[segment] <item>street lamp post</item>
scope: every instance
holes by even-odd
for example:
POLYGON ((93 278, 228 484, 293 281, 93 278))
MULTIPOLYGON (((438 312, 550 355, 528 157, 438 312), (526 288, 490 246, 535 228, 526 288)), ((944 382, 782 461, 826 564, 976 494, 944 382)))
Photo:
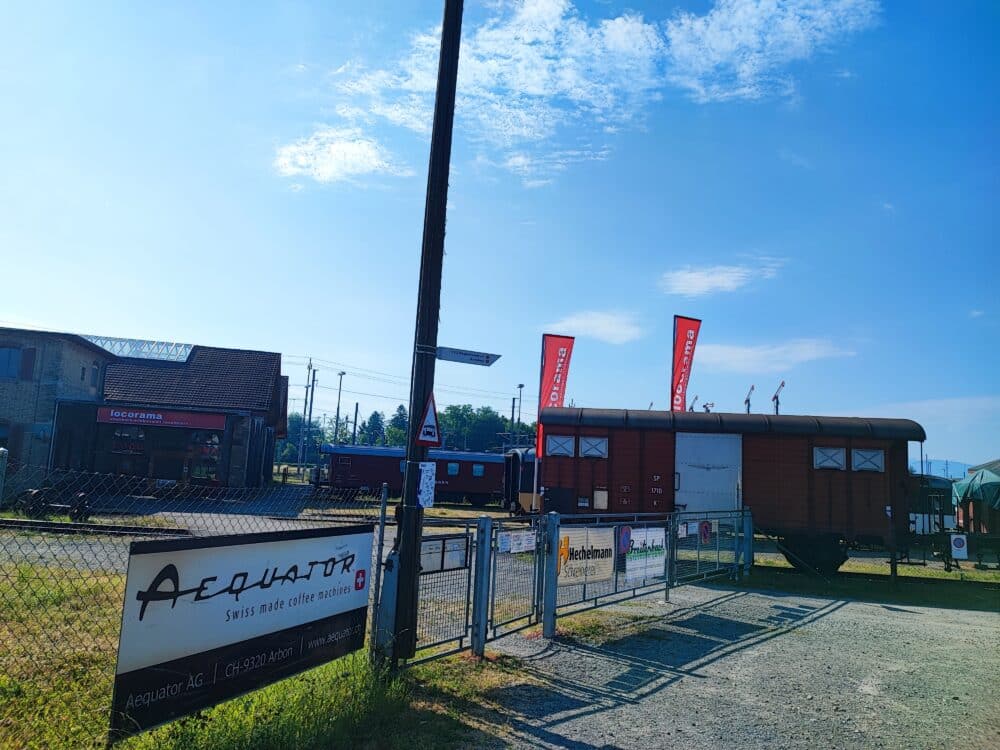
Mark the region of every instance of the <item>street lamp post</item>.
POLYGON ((338 380, 338 392, 335 423, 334 445, 339 445, 339 426, 340 414, 341 392, 343 376, 346 374, 343 370, 338 373, 339 382, 338 380))

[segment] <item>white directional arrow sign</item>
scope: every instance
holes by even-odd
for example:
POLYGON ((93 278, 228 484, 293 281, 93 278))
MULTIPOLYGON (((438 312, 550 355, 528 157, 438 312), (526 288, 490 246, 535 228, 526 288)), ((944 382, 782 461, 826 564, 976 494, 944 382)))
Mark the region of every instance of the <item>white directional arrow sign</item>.
POLYGON ((481 352, 445 347, 437 347, 437 359, 442 360, 482 366, 490 366, 499 359, 501 355, 497 354, 481 352))

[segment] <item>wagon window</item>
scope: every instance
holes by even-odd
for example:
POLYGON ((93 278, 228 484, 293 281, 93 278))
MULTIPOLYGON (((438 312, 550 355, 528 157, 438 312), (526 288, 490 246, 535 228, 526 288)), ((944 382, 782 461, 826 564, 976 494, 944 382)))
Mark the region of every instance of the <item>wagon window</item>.
POLYGON ((564 456, 573 457, 575 454, 575 444, 573 436, 564 436, 550 435, 546 437, 546 455, 551 456, 564 456))
POLYGON ((884 473, 884 451, 879 449, 853 449, 851 458, 852 464, 853 471, 868 471, 884 473))
POLYGON ((447 472, 448 476, 457 476, 459 473, 459 464, 456 462, 449 462, 447 465, 447 472))
POLYGON ((339 457, 337 463, 344 466, 351 466, 351 458, 347 457, 339 457))
POLYGON ((472 473, 473 477, 483 477, 485 472, 485 468, 483 464, 473 464, 472 469, 472 473))
POLYGON ((580 455, 584 457, 608 458, 608 438, 580 437, 580 455))
POLYGON ((844 448, 821 447, 814 447, 813 456, 815 469, 829 469, 842 471, 846 469, 846 452, 844 448))

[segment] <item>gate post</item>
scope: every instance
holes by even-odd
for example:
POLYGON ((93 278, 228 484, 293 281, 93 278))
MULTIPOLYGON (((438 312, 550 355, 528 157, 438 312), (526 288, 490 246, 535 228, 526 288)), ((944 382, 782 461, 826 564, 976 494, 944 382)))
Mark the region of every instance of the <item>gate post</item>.
POLYGON ((543 613, 543 604, 545 587, 546 553, 546 516, 541 515, 532 520, 535 537, 534 562, 534 571, 535 581, 533 614, 536 622, 541 620, 543 613))
POLYGON ((545 579, 543 605, 543 637, 550 639, 555 637, 556 631, 556 611, 558 600, 559 541, 560 515, 551 511, 547 516, 546 527, 545 563, 544 574, 545 579))
POLYGON ((385 525, 387 509, 388 493, 388 483, 383 483, 381 493, 380 510, 378 528, 378 537, 376 557, 373 566, 375 571, 372 626, 371 649, 374 656, 377 652, 381 594, 381 587, 383 563, 385 525))
POLYGON ((473 654, 480 657, 484 655, 488 629, 492 548, 492 519, 486 515, 477 519, 474 575, 472 595, 473 599, 471 644, 473 654))
POLYGON ((8 450, 5 448, 0 448, 0 508, 4 508, 4 491, 5 479, 8 457, 8 450))
POLYGON ((744 509, 743 514, 743 533, 744 537, 743 550, 744 557, 743 566, 744 574, 749 575, 753 562, 753 528, 752 515, 750 511, 744 509))
POLYGON ((665 602, 670 602, 670 590, 674 584, 675 567, 674 562, 677 550, 677 517, 676 512, 669 515, 666 527, 666 538, 665 581, 665 602))
POLYGON ((390 664, 395 668, 398 661, 394 641, 396 604, 399 579, 398 570, 398 551, 390 552, 384 564, 385 572, 379 592, 379 596, 376 602, 376 614, 374 620, 374 632, 372 636, 373 648, 373 653, 375 660, 388 659, 390 664))

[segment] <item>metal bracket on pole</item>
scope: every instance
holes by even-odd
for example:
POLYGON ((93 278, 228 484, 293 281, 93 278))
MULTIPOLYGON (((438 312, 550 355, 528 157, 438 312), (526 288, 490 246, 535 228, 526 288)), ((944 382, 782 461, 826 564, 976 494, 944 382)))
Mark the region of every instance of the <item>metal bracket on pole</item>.
POLYGON ((473 586, 472 632, 471 636, 473 654, 480 657, 484 655, 488 629, 490 588, 492 553, 492 518, 484 516, 477 519, 475 558, 475 566, 473 586))
POLYGON ((550 639, 556 636, 556 610, 558 602, 558 584, 560 525, 560 517, 558 513, 552 512, 546 515, 545 579, 543 605, 543 637, 550 639))

